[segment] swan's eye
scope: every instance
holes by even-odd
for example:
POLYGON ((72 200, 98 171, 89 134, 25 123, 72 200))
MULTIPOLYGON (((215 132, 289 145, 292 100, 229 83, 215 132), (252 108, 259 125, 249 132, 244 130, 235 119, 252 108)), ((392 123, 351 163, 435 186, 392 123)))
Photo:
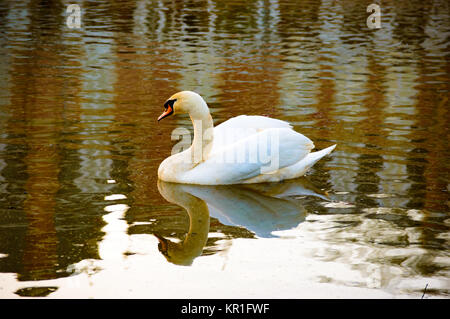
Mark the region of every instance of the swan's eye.
POLYGON ((164 103, 164 107, 166 110, 170 107, 171 107, 173 111, 174 103, 178 100, 176 99, 171 99, 173 100, 168 100, 164 103))
POLYGON ((158 118, 158 122, 159 121, 164 118, 173 114, 174 110, 173 111, 174 104, 177 99, 171 99, 173 100, 169 100, 164 103, 165 112, 158 118))

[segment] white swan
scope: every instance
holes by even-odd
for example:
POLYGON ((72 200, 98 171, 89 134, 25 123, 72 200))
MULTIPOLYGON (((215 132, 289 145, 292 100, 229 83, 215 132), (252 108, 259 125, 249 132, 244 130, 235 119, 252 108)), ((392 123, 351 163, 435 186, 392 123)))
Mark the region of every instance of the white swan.
POLYGON ((167 182, 190 184, 213 185, 272 182, 300 177, 319 160, 333 150, 336 145, 331 146, 318 152, 310 152, 314 147, 313 141, 292 129, 290 124, 283 121, 262 116, 249 116, 243 115, 232 118, 215 127, 207 105, 201 96, 194 92, 188 91, 182 91, 171 96, 164 104, 165 112, 159 117, 158 121, 172 114, 189 113, 194 129, 194 137, 191 147, 184 151, 173 155, 165 159, 160 165, 158 171, 158 178, 167 182))

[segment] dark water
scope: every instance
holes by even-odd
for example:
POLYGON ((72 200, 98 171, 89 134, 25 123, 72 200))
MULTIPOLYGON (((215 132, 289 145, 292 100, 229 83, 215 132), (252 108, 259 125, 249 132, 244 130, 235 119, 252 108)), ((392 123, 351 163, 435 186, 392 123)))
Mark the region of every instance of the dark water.
MULTIPOLYGON (((297 271, 308 274, 303 280, 319 286, 316 297, 336 296, 328 287, 347 288, 347 296, 372 297, 371 291, 419 297, 428 283, 428 296, 449 297, 449 268, 449 158, 450 9, 448 1, 381 1, 381 29, 369 29, 366 24, 368 1, 287 1, 283 0, 237 1, 81 1, 81 29, 67 28, 66 1, 1 1, 0 11, 0 296, 78 296, 65 280, 84 274, 94 282, 92 296, 128 296, 128 289, 164 274, 178 278, 180 272, 196 278, 198 287, 206 287, 228 271, 248 274, 238 287, 224 281, 217 284, 224 291, 232 291, 244 297, 255 279, 265 293, 255 296, 276 297, 284 290, 273 282, 297 283, 290 276, 297 271), (172 151, 171 132, 178 127, 192 128, 186 116, 155 122, 167 97, 180 90, 195 90, 209 103, 215 125, 240 114, 261 114, 285 120, 314 141, 318 149, 338 144, 332 155, 318 162, 306 177, 288 184, 254 187, 183 188, 157 184, 157 167, 172 151), (117 284, 114 293, 102 289, 102 278, 120 276, 124 268, 136 275, 126 283, 117 284), (154 266, 151 275, 135 267, 140 257, 154 266), (204 206, 211 200, 224 210, 220 213, 204 206), (290 186, 304 190, 301 195, 289 193, 290 186), (174 194, 179 203, 169 203, 165 198, 174 194), (213 275, 205 279, 196 273, 203 270, 213 275), (283 268, 266 268, 273 263, 283 268)), ((186 283, 179 278, 176 284, 158 287, 167 296, 186 283)), ((309 293, 294 285, 285 291, 285 296, 302 297, 309 293)), ((131 296, 152 297, 151 292, 136 289, 131 296)))

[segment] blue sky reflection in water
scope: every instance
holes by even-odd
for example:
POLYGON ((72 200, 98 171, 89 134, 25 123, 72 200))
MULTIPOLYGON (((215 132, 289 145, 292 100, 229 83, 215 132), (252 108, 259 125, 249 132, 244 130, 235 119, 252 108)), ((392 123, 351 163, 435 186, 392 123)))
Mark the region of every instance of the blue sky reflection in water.
POLYGON ((381 1, 381 29, 371 30, 366 25, 368 1, 212 1, 82 1, 81 29, 69 29, 66 24, 68 1, 41 2, 20 0, 0 3, 0 297, 38 296, 57 297, 208 297, 290 297, 407 297, 420 298, 427 283, 427 298, 449 296, 449 59, 448 51, 449 1, 381 1), (314 141, 318 149, 338 144, 332 155, 317 163, 305 178, 275 185, 203 187, 158 183, 156 173, 159 164, 172 150, 171 132, 178 127, 191 128, 190 119, 182 116, 156 122, 166 99, 178 90, 195 90, 208 101, 215 124, 241 114, 260 114, 285 120, 314 141))

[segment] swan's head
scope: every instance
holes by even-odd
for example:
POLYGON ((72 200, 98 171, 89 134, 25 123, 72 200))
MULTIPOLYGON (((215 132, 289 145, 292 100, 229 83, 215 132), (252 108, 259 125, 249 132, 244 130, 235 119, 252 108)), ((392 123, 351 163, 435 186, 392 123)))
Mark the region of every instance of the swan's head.
POLYGON ((187 113, 195 117, 200 116, 206 112, 209 113, 209 111, 206 103, 200 95, 194 92, 190 91, 181 91, 171 96, 164 104, 165 111, 159 116, 158 121, 173 114, 180 114, 187 113))

